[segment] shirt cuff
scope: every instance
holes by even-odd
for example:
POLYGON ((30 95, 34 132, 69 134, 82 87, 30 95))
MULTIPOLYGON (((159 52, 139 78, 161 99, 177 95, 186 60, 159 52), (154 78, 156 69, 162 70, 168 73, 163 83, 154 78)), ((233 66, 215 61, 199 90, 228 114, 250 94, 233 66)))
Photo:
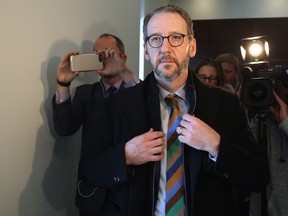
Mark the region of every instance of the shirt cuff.
POLYGON ((59 93, 57 90, 55 95, 56 97, 55 96, 56 102, 56 104, 59 104, 64 102, 68 100, 71 96, 71 94, 69 93, 59 93))
POLYGON ((138 78, 135 74, 131 77, 133 78, 126 83, 124 81, 124 86, 125 88, 129 88, 134 86, 138 84, 139 82, 140 84, 140 81, 139 76, 138 78))

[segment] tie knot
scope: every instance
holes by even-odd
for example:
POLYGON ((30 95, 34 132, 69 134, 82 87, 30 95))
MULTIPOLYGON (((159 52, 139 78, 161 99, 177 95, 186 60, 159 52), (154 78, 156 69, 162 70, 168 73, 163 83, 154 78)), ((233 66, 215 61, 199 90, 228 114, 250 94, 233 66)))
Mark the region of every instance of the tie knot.
POLYGON ((117 88, 112 85, 108 88, 107 93, 108 97, 109 96, 113 94, 117 89, 117 88))
POLYGON ((176 95, 170 95, 166 96, 165 100, 168 106, 171 107, 175 108, 179 108, 178 104, 178 100, 179 96, 175 94, 176 95))

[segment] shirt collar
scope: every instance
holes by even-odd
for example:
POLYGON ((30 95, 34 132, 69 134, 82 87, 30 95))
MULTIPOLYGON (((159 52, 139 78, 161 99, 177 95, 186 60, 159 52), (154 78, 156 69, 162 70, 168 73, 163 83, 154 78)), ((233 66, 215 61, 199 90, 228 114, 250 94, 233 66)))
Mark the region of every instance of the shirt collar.
POLYGON ((160 100, 163 101, 168 95, 172 95, 176 94, 177 95, 185 101, 186 101, 185 92, 184 88, 185 84, 179 88, 176 92, 170 92, 166 90, 159 85, 158 84, 160 95, 160 100))
MULTIPOLYGON (((103 80, 101 78, 101 81, 105 89, 106 92, 111 85, 107 83, 103 80)), ((112 86, 116 87, 118 89, 118 91, 120 87, 123 81, 124 80, 120 80, 112 86)))

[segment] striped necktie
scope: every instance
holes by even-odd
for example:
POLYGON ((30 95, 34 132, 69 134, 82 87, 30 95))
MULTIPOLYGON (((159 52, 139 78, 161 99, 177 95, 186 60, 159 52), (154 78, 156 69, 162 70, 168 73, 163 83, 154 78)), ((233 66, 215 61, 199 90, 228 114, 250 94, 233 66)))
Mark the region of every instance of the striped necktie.
POLYGON ((177 100, 177 96, 169 96, 165 98, 170 108, 170 115, 168 125, 167 150, 167 159, 166 182, 166 207, 165 205, 166 216, 179 216, 184 215, 184 211, 185 207, 184 202, 184 185, 183 166, 182 149, 182 145, 178 139, 178 135, 176 129, 179 124, 181 120, 180 111, 177 100))

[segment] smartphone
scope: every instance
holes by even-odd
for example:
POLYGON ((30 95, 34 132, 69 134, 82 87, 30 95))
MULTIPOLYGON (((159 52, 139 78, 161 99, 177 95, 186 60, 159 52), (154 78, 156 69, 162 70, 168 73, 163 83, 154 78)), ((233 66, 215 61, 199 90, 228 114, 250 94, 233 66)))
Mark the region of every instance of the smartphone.
POLYGON ((74 71, 79 71, 83 72, 88 71, 93 71, 98 70, 103 68, 102 59, 101 61, 101 56, 98 55, 93 53, 94 54, 84 54, 74 55, 70 56, 70 60, 71 70, 74 71))

